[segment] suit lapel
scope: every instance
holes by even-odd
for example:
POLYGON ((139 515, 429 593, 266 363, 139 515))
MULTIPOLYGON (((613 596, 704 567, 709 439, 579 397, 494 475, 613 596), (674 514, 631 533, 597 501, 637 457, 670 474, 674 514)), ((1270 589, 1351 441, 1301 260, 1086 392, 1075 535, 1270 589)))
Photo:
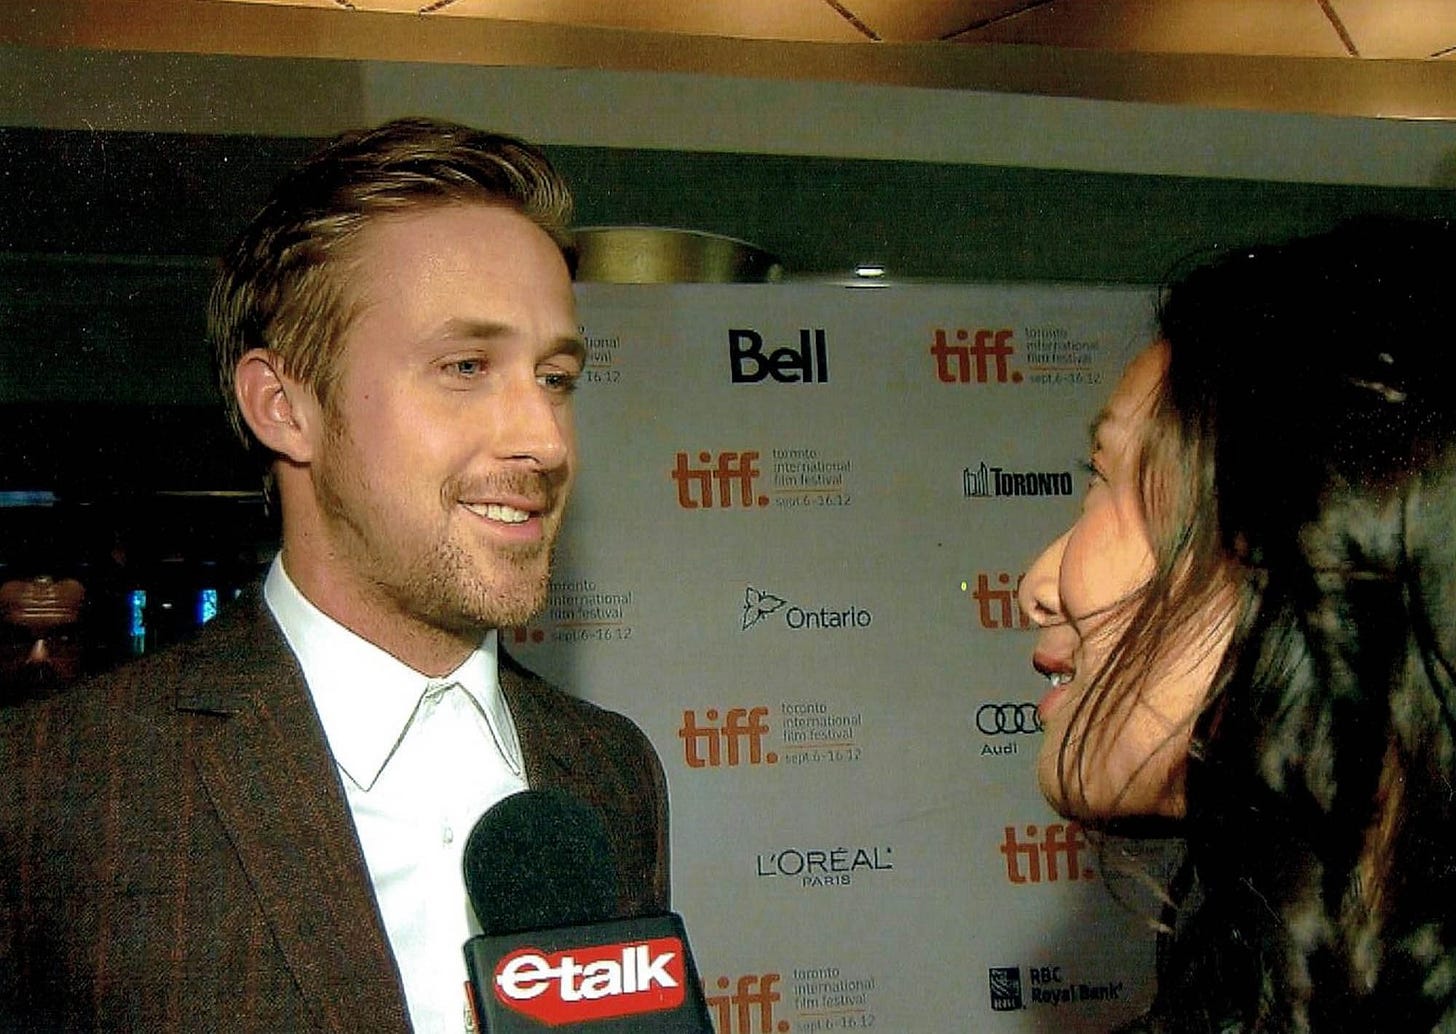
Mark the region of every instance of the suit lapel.
POLYGON ((534 789, 559 788, 570 790, 574 783, 575 759, 573 753, 560 748, 559 724, 551 711, 541 706, 536 694, 530 692, 527 681, 530 677, 502 650, 499 656, 499 683, 513 721, 521 748, 528 786, 534 789))
POLYGON ((236 617, 214 630, 197 663, 198 682, 213 681, 178 704, 191 713, 201 778, 235 848, 286 963, 324 1031, 408 1030, 407 1012, 402 989, 334 763, 294 659, 261 602, 239 602, 236 617))

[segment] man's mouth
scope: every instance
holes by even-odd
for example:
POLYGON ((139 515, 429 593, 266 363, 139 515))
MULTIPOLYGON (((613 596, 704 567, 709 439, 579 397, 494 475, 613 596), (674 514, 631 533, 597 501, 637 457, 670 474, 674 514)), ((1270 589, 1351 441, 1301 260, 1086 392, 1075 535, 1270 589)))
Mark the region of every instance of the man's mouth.
POLYGON ((467 503, 462 505, 471 512, 486 519, 507 524, 523 524, 533 516, 529 512, 505 505, 496 503, 480 504, 471 504, 467 503))

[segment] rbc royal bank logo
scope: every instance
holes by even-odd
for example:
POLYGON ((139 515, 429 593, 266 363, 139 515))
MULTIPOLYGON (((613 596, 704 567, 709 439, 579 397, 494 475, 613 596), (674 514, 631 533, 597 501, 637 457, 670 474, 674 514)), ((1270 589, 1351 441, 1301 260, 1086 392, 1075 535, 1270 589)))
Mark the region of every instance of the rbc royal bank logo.
MULTIPOLYGON (((1031 1007, 1044 1006, 1060 1007, 1075 1003, 1096 1003, 1119 1002, 1125 1000, 1125 981, 1117 980, 1090 983, 1074 980, 1066 974, 1064 965, 1041 964, 1028 967, 1031 1007)), ((1029 1008, 1023 989, 1022 969, 1019 965, 989 968, 990 1004, 992 1011, 1013 1011, 1029 1008)))
POLYGON ((990 967, 989 972, 989 983, 990 1003, 992 1011, 1015 1011, 1025 1008, 1022 987, 1022 976, 1020 967, 1010 966, 1008 967, 990 967))
POLYGON ((1017 351, 1012 342, 1015 333, 1010 329, 958 329, 951 331, 936 328, 930 353, 934 359, 937 379, 942 383, 969 384, 1020 384, 1024 374, 1011 363, 1017 351))
POLYGON ((798 331, 798 347, 785 346, 772 349, 765 354, 765 342, 760 334, 750 329, 729 329, 728 339, 731 380, 733 384, 758 384, 769 378, 778 383, 828 383, 829 377, 826 330, 805 328, 798 331))

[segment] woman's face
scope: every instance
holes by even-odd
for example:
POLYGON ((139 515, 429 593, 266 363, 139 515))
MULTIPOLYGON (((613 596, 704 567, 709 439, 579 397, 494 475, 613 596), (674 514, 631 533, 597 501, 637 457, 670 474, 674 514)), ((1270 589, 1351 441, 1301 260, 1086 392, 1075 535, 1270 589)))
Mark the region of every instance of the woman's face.
POLYGON ((1229 637, 1222 629, 1215 649, 1171 650, 1158 659, 1137 699, 1114 701, 1092 713, 1079 705, 1127 623, 1130 608, 1120 606, 1148 581, 1155 563, 1141 491, 1140 448, 1150 425, 1150 411, 1167 363, 1167 346, 1154 343, 1131 361, 1094 426, 1090 481, 1079 517, 1034 562, 1022 582, 1020 604, 1040 629, 1032 663, 1052 684, 1038 709, 1045 726, 1038 762, 1038 783, 1053 808, 1072 817, 1099 818, 1134 815, 1182 815, 1183 776, 1192 721, 1208 689, 1229 637), (1065 776, 1058 760, 1067 745, 1065 776))

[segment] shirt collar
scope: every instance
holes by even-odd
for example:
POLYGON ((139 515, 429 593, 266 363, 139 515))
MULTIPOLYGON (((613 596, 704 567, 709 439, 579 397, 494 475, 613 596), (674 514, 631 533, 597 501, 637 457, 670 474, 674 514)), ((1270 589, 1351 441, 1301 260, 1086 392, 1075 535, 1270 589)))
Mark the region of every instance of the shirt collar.
POLYGON ((314 606, 299 590, 285 571, 281 554, 273 561, 264 583, 263 596, 299 662, 334 758, 347 777, 364 790, 372 786, 408 727, 424 693, 431 688, 458 682, 472 697, 486 718, 505 763, 519 774, 522 768, 521 754, 514 726, 498 683, 497 632, 489 630, 478 647, 451 674, 433 679, 415 670, 376 645, 354 633, 314 606))

